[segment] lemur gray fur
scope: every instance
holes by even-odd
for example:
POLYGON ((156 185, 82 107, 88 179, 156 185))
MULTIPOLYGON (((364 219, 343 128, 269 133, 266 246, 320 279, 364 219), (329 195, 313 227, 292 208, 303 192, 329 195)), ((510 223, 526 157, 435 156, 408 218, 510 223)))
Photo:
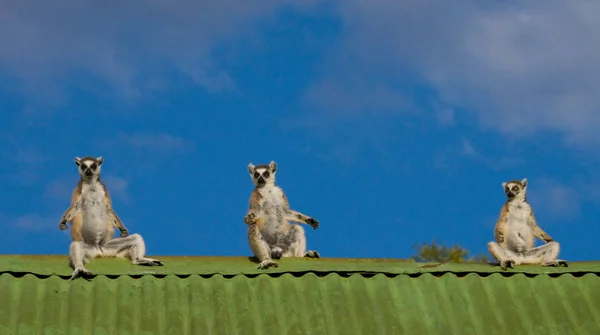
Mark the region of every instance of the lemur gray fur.
POLYGON ((69 256, 71 265, 74 269, 71 279, 93 274, 85 268, 84 264, 97 257, 129 257, 133 264, 150 266, 163 265, 159 260, 145 257, 146 248, 142 236, 138 234, 129 235, 127 230, 112 208, 112 203, 108 192, 105 186, 100 180, 101 167, 104 161, 102 157, 92 157, 88 156, 83 158, 76 157, 75 161, 80 175, 80 179, 72 195, 71 204, 62 217, 59 223, 59 228, 63 230, 67 229, 67 222, 72 222, 72 241, 70 245, 69 256), (121 237, 113 238, 115 226, 121 231, 121 237))
POLYGON ((537 224, 531 207, 526 198, 527 186, 527 178, 520 180, 513 180, 502 183, 507 199, 502 209, 494 231, 495 242, 488 242, 488 251, 499 263, 503 270, 521 264, 539 264, 543 266, 568 266, 566 261, 557 259, 560 249, 559 243, 555 241, 543 230, 537 224), (538 247, 534 247, 534 237, 547 243, 538 247))
POLYGON ((287 198, 282 189, 275 184, 277 165, 272 160, 269 165, 260 165, 254 166, 251 162, 247 167, 255 187, 250 197, 249 210, 244 220, 248 227, 248 237, 250 246, 253 253, 259 260, 258 269, 265 269, 279 265, 271 259, 279 259, 283 257, 301 257, 320 258, 319 252, 312 250, 306 251, 306 239, 303 227, 297 224, 290 224, 290 222, 303 223, 310 225, 316 230, 319 226, 319 222, 313 218, 291 209, 287 198))

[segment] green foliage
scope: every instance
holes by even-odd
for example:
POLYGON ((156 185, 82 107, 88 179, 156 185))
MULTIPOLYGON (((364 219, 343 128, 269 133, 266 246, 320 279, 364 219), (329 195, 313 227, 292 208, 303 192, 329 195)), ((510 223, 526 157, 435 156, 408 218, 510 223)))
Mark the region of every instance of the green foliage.
POLYGON ((486 255, 470 256, 468 250, 464 249, 458 245, 450 247, 440 244, 435 240, 431 243, 422 243, 413 247, 417 253, 410 258, 412 258, 419 262, 462 263, 466 262, 471 263, 486 263, 490 261, 486 255))

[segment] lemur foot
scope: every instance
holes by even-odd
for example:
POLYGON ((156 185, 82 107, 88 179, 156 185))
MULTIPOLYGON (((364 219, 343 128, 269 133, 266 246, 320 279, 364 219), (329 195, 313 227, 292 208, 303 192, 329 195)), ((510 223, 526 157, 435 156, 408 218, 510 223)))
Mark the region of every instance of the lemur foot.
POLYGON ((256 219, 256 214, 253 212, 249 212, 244 218, 244 222, 249 225, 255 223, 256 219))
POLYGON ((140 258, 138 259, 133 261, 133 264, 137 265, 146 266, 164 266, 164 264, 160 261, 155 259, 149 258, 140 258))
POLYGON ((262 270, 267 269, 270 267, 278 267, 278 263, 275 262, 271 260, 265 260, 261 262, 260 262, 257 268, 262 270))
POLYGON ((70 279, 71 280, 78 279, 76 278, 83 277, 88 277, 93 275, 93 273, 86 269, 81 267, 77 268, 75 268, 70 279))
POLYGON ((503 270, 507 270, 507 268, 513 268, 516 262, 514 260, 510 259, 509 259, 501 262, 500 265, 502 269, 503 270))
POLYGON ((279 259, 281 258, 283 254, 283 250, 282 249, 278 247, 275 247, 271 249, 271 258, 274 259, 279 259))
POLYGON ((310 218, 305 221, 309 224, 309 225, 313 227, 313 229, 317 229, 318 228, 320 224, 317 220, 313 218, 310 218))
POLYGON ((558 267, 562 265, 563 266, 568 267, 568 265, 566 261, 562 260, 557 260, 553 261, 550 261, 542 263, 541 265, 547 267, 558 267))
POLYGON ((320 258, 320 256, 319 252, 310 250, 305 252, 304 257, 313 258, 320 258))

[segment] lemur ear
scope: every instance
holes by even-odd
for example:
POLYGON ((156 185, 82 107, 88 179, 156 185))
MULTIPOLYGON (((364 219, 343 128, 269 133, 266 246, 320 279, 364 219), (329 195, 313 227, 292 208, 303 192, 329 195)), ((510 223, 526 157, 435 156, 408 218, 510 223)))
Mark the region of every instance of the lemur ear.
POLYGON ((522 179, 521 183, 523 188, 527 187, 527 178, 523 178, 525 179, 522 179))
POLYGON ((77 157, 76 158, 75 156, 74 161, 77 166, 80 166, 81 162, 81 158, 77 157))
POLYGON ((103 158, 104 157, 100 156, 96 158, 98 165, 102 165, 103 163, 103 158))
POLYGON ((277 170, 277 164, 273 161, 272 160, 269 164, 269 167, 274 174, 277 170))
POLYGON ((503 189, 506 188, 507 182, 502 182, 502 185, 503 189))
POLYGON ((251 163, 249 163, 248 168, 249 173, 252 174, 254 173, 255 166, 251 163))

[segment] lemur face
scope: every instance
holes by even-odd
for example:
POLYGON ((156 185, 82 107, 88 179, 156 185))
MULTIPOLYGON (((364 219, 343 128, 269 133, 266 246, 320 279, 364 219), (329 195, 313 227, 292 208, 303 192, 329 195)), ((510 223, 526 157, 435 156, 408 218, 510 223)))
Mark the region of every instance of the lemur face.
POLYGON ((263 186, 269 184, 275 184, 275 176, 277 169, 277 164, 273 161, 268 165, 263 164, 255 166, 251 163, 247 166, 251 177, 255 186, 263 186))
POLYGON ((517 197, 519 195, 524 195, 526 191, 527 185, 527 180, 525 177, 522 181, 514 180, 507 182, 503 182, 502 185, 504 189, 506 196, 510 199, 517 197))
POLYGON ((103 162, 103 157, 101 156, 96 158, 88 156, 83 158, 75 157, 75 163, 79 168, 79 173, 82 178, 87 180, 99 176, 101 170, 101 166, 103 162))

